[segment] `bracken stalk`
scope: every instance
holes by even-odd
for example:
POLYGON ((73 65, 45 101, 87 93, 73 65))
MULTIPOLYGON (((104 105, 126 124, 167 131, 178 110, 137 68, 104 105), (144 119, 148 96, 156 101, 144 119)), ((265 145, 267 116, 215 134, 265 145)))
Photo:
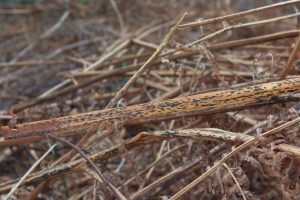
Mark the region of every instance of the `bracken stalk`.
POLYGON ((183 116, 189 116, 197 114, 208 114, 239 109, 255 105, 280 102, 282 95, 296 93, 300 92, 300 77, 285 80, 234 89, 205 93, 158 102, 154 102, 130 106, 122 108, 114 108, 63 117, 21 124, 17 125, 14 129, 7 126, 1 127, 1 133, 5 140, 10 139, 27 136, 64 131, 76 130, 89 127, 98 126, 99 124, 106 125, 110 125, 117 121, 126 124, 134 124, 144 122, 155 121, 167 118, 173 118, 183 116))

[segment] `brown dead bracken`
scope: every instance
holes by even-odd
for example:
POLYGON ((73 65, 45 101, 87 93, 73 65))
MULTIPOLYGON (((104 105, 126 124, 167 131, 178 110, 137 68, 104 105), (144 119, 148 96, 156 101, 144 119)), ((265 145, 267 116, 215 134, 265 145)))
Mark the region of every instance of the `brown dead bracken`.
POLYGON ((300 92, 300 78, 299 77, 281 81, 277 81, 235 89, 231 89, 200 94, 163 101, 142 104, 130 106, 123 108, 117 108, 107 109, 69 116, 61 117, 52 119, 33 122, 16 125, 16 129, 12 129, 7 126, 1 127, 1 134, 5 140, 33 135, 39 135, 45 133, 50 133, 74 130, 90 127, 95 127, 99 125, 110 125, 117 121, 123 123, 124 125, 144 122, 155 121, 172 117, 187 116, 198 114, 208 114, 239 109, 251 106, 280 102, 283 97, 287 97, 286 95, 300 92))

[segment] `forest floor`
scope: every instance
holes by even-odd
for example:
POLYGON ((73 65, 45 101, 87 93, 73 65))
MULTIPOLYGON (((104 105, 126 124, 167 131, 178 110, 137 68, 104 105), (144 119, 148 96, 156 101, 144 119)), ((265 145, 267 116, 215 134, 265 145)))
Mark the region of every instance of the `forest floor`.
POLYGON ((215 1, 174 0, 156 1, 114 0, 100 1, 90 0, 64 1, 60 0, 48 1, 0 1, 0 198, 4 200, 15 199, 94 199, 173 199, 230 199, 293 200, 300 199, 300 103, 300 50, 300 0, 288 1, 215 1))

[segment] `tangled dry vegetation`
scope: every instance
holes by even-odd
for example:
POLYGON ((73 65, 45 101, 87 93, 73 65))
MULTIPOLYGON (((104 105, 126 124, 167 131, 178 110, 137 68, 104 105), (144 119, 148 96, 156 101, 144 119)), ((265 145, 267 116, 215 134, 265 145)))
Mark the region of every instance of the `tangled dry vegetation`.
POLYGON ((83 0, 73 1, 33 1, 1 1, 0 64, 0 123, 1 127, 0 142, 0 191, 1 199, 162 199, 249 199, 300 199, 300 138, 299 125, 300 61, 299 57, 300 35, 300 1, 199 1, 189 0, 143 1, 127 0, 87 1, 83 0))

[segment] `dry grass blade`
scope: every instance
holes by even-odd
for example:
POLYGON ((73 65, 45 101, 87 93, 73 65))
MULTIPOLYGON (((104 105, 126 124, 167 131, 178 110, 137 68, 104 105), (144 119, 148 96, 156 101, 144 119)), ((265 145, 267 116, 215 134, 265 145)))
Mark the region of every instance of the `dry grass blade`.
POLYGON ((192 27, 205 25, 209 24, 216 23, 228 20, 230 20, 248 15, 253 14, 259 13, 261 12, 265 12, 271 9, 275 9, 281 7, 287 6, 290 5, 299 4, 300 2, 299 0, 291 0, 289 1, 281 2, 279 3, 275 3, 270 5, 257 8, 241 12, 215 18, 205 20, 197 22, 193 22, 180 25, 179 28, 190 28, 192 27))
POLYGON ((157 131, 146 133, 144 134, 148 134, 163 137, 170 138, 179 138, 200 139, 207 139, 216 140, 227 141, 233 142, 238 140, 238 139, 242 141, 247 141, 254 138, 252 137, 254 136, 250 136, 232 132, 219 129, 215 128, 204 128, 202 129, 189 129, 177 130, 171 131, 173 130, 161 131, 157 131))

